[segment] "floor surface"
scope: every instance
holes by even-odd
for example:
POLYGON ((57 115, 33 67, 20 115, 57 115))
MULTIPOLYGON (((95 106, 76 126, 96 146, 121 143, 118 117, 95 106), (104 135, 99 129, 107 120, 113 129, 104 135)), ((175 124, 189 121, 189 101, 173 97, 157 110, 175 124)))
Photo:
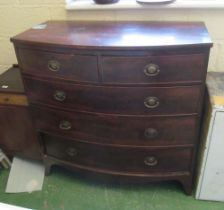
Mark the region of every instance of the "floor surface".
POLYGON ((43 190, 40 192, 13 194, 8 194, 4 193, 5 188, 8 176, 8 170, 0 171, 0 202, 16 205, 37 210, 224 210, 224 203, 219 202, 199 201, 195 200, 192 196, 186 196, 179 184, 174 182, 156 184, 134 185, 114 185, 106 183, 100 183, 84 180, 67 171, 57 168, 53 170, 51 175, 45 178, 43 190))

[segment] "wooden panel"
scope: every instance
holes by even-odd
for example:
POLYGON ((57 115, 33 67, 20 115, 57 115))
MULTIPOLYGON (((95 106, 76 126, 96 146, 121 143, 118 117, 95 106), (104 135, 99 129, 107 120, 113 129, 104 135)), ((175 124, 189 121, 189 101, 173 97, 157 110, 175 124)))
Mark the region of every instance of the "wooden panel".
POLYGON ((40 159, 40 147, 38 143, 36 133, 33 126, 27 107, 5 106, 0 106, 0 147, 9 154, 14 155, 18 155, 31 158, 40 159))
POLYGON ((81 143, 75 141, 71 141, 55 136, 47 135, 42 133, 42 139, 45 147, 45 151, 47 155, 63 160, 86 166, 98 167, 99 168, 133 172, 161 172, 184 171, 189 171, 192 152, 191 148, 154 149, 148 149, 144 148, 140 149, 132 148, 123 148, 107 147, 96 145, 81 143), (156 159, 149 161, 146 159, 150 157, 156 159))
POLYGON ((180 55, 160 56, 138 57, 129 56, 125 57, 116 57, 106 56, 102 57, 103 79, 103 83, 111 83, 115 84, 120 83, 139 84, 162 83, 179 83, 196 81, 199 82, 203 79, 202 75, 206 69, 204 65, 205 60, 205 56, 202 54, 195 54, 190 55, 180 55), (146 72, 150 70, 150 64, 151 66, 151 71, 154 70, 154 72, 148 73, 146 72))
POLYGON ((80 111, 124 114, 137 115, 158 115, 192 113, 198 113, 198 105, 200 98, 200 94, 201 90, 200 86, 173 87, 155 88, 145 88, 141 87, 135 88, 110 87, 73 85, 71 84, 41 81, 25 78, 25 83, 29 100, 32 103, 40 103, 48 105, 53 105, 57 107, 73 109, 80 111), (147 108, 144 102, 148 99, 153 98, 153 99, 157 98, 156 103, 157 107, 153 108, 147 108), (58 91, 63 92, 66 96, 63 101, 59 101, 55 100, 54 96, 58 91))
POLYGON ((122 145, 143 146, 156 146, 194 144, 197 120, 197 116, 167 117, 132 117, 124 116, 92 114, 64 112, 58 110, 54 110, 43 108, 32 107, 32 114, 35 121, 37 131, 38 130, 58 134, 67 137, 80 139, 80 141, 92 142, 100 144, 122 145), (70 127, 68 130, 59 127, 65 122, 69 122, 70 127))
POLYGON ((59 78, 63 79, 72 80, 83 82, 97 82, 98 80, 97 60, 96 56, 75 55, 71 54, 62 54, 50 52, 37 51, 33 50, 25 49, 19 49, 19 58, 21 69, 23 73, 34 74, 38 76, 45 77, 59 78), (54 62, 53 64, 56 69, 51 70, 49 62, 54 62))

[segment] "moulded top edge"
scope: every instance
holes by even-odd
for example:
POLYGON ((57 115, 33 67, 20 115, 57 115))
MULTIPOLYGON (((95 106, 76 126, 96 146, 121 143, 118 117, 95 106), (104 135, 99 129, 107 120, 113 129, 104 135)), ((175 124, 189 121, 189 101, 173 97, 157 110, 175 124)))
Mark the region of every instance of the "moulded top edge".
POLYGON ((12 38, 11 41, 15 43, 26 43, 50 45, 59 45, 74 48, 81 48, 106 49, 110 48, 117 49, 132 49, 151 48, 189 46, 189 47, 198 46, 205 46, 209 47, 212 46, 212 42, 204 23, 200 22, 159 22, 155 21, 151 22, 113 22, 107 21, 103 22, 97 21, 51 21, 37 25, 26 31, 12 38))

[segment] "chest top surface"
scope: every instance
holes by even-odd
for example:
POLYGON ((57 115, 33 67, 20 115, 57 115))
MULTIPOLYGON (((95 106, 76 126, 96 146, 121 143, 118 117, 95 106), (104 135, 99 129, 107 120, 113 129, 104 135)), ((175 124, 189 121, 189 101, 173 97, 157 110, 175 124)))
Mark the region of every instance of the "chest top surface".
POLYGON ((170 47, 177 48, 185 46, 185 47, 202 46, 210 47, 212 43, 211 39, 205 26, 202 22, 104 22, 94 21, 90 22, 78 21, 50 21, 45 23, 46 27, 42 29, 30 29, 12 38, 11 41, 15 43, 26 43, 44 45, 60 45, 71 48, 77 49, 81 48, 106 49, 132 48, 137 49, 145 48, 150 49, 165 47, 170 47))

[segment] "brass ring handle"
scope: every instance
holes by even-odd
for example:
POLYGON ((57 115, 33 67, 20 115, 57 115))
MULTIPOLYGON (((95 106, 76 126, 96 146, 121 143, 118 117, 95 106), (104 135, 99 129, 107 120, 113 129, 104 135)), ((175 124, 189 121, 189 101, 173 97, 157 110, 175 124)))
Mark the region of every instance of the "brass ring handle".
POLYGON ((145 97, 144 103, 145 107, 150 108, 150 109, 158 107, 160 103, 158 98, 156 97, 147 97, 146 99, 145 97))
POLYGON ((152 156, 147 156, 144 160, 144 164, 148 166, 156 166, 158 163, 158 161, 156 157, 152 156))
POLYGON ((66 93, 63 91, 57 91, 59 90, 55 91, 54 95, 54 99, 58 101, 64 101, 66 98, 66 93))
POLYGON ((147 139, 153 139, 157 137, 158 135, 158 131, 154 128, 147 128, 146 130, 145 128, 144 135, 147 139))
POLYGON ((72 128, 72 124, 68 121, 63 120, 63 122, 62 120, 59 124, 59 128, 62 130, 70 130, 72 128))
POLYGON ((70 147, 66 149, 66 154, 70 157, 74 157, 78 154, 77 149, 73 147, 70 147))
POLYGON ((48 69, 55 72, 60 70, 60 63, 56 60, 50 60, 48 63, 48 69))
POLYGON ((156 64, 151 63, 147 65, 146 65, 143 70, 145 75, 148 76, 155 76, 159 74, 160 70, 159 66, 156 64))

